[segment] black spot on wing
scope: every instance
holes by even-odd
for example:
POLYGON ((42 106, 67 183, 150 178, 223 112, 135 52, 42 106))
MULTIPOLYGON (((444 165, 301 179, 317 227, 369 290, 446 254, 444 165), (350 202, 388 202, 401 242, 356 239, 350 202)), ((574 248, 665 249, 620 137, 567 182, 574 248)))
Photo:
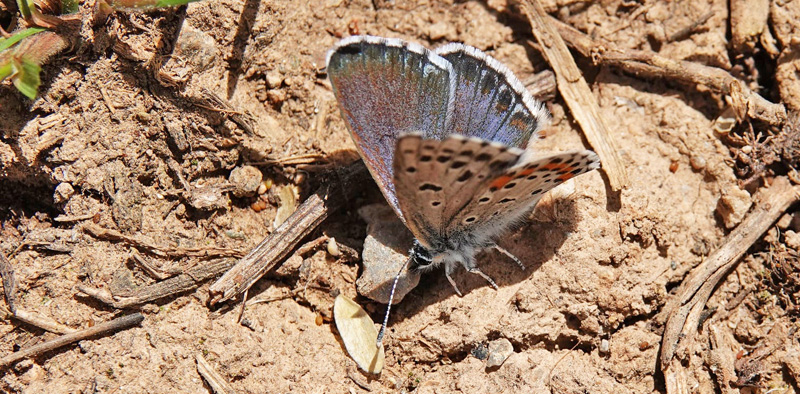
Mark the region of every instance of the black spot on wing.
POLYGON ((492 156, 490 154, 486 153, 482 153, 475 157, 475 160, 480 162, 482 161, 486 161, 490 160, 492 156))
POLYGON ((442 187, 434 184, 428 183, 422 184, 419 188, 420 191, 426 191, 430 190, 431 191, 438 192, 442 190, 442 187))

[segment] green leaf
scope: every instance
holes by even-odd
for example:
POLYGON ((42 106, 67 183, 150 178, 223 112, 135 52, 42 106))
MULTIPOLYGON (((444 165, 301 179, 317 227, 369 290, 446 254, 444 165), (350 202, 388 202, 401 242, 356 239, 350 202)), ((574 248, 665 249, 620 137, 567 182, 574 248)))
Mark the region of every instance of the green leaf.
POLYGON ((109 0, 108 4, 115 9, 126 8, 163 8, 183 5, 200 0, 109 0))
POLYGON ((174 6, 183 5, 193 2, 198 1, 200 0, 158 0, 155 6, 158 8, 174 6))
POLYGON ((7 49, 18 42, 25 38, 30 36, 41 32, 47 30, 39 27, 31 27, 33 28, 28 28, 21 31, 6 39, 0 39, 0 52, 7 49))
POLYGON ((0 81, 4 80, 12 74, 14 70, 10 61, 5 62, 7 63, 1 64, 0 65, 0 81))
POLYGON ((25 20, 29 20, 31 17, 30 3, 26 0, 17 0, 17 4, 20 11, 20 12, 25 20))
POLYGON ((16 69, 16 74, 12 76, 12 82, 19 91, 30 99, 34 99, 36 96, 38 88, 41 82, 40 77, 41 68, 39 65, 23 56, 18 63, 12 60, 16 69))

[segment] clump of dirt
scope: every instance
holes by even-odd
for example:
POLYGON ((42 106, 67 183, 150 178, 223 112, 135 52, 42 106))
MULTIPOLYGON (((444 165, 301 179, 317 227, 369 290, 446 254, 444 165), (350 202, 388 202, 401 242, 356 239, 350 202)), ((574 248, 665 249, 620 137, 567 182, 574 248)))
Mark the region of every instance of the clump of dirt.
MULTIPOLYGON (((248 305, 241 321, 233 305, 209 309, 208 280, 196 288, 132 308, 146 315, 141 326, 73 345, 13 365, 0 375, 0 392, 210 392, 196 368, 201 355, 236 392, 345 392, 349 391, 484 392, 664 392, 666 387, 657 362, 668 304, 689 272, 702 263, 749 212, 754 192, 777 176, 794 176, 798 163, 797 115, 791 115, 779 130, 746 121, 724 136, 714 128, 728 107, 723 94, 665 78, 645 78, 593 64, 590 58, 574 53, 606 120, 631 181, 624 190, 613 193, 601 171, 566 182, 539 205, 526 224, 499 241, 526 264, 525 271, 495 252, 482 253, 477 264, 500 285, 495 291, 478 276, 459 271, 454 277, 465 297, 457 297, 440 271, 425 275, 392 315, 386 340, 386 365, 380 377, 361 374, 347 355, 330 317, 336 291, 356 300, 379 322, 385 306, 358 296, 355 285, 360 271, 355 251, 335 255, 322 246, 330 236, 345 250, 361 251, 367 229, 357 209, 382 198, 371 183, 309 236, 307 244, 249 290, 249 298, 265 301, 248 305), (514 352, 498 367, 487 367, 482 349, 499 340, 510 343, 514 352)), ((503 62, 524 82, 548 67, 517 4, 500 0, 421 4, 413 1, 202 1, 172 10, 112 13, 102 24, 82 26, 79 45, 45 65, 38 99, 28 101, 8 83, 0 84, 0 251, 9 258, 17 280, 17 308, 79 330, 129 312, 110 307, 78 291, 81 286, 123 295, 194 269, 232 263, 275 230, 277 214, 323 185, 338 186, 334 170, 357 158, 324 71, 325 52, 341 37, 357 34, 397 37, 436 47, 455 40, 474 46, 503 62)), ((697 392, 732 392, 737 389, 798 391, 800 346, 797 340, 799 220, 796 206, 786 213, 713 293, 692 346, 680 355, 686 368, 685 383, 697 392)), ((548 12, 591 37, 601 37, 621 49, 651 50, 665 57, 719 67, 792 109, 797 2, 771 2, 769 38, 751 39, 753 51, 734 49, 728 45, 730 2, 582 2, 542 1, 548 12)), ((554 122, 531 148, 548 152, 589 148, 562 98, 546 103, 554 122)), ((10 317, 0 321, 0 355, 52 339, 57 335, 10 317)))

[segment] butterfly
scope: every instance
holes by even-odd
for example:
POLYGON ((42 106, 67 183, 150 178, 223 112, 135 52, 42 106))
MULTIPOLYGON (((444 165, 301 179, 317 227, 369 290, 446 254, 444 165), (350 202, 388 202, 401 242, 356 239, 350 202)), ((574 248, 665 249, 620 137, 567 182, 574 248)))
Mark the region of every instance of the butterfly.
POLYGON ((528 143, 549 121, 549 114, 543 104, 534 99, 506 66, 478 49, 453 42, 432 51, 418 44, 397 39, 368 36, 351 36, 340 41, 329 51, 326 61, 327 73, 343 118, 358 151, 388 202, 415 237, 407 263, 414 269, 424 270, 444 266, 445 275, 458 295, 462 295, 452 276, 459 265, 484 278, 496 289, 497 284, 477 267, 475 255, 483 249, 495 248, 524 268, 520 260, 494 242, 498 236, 523 220, 545 193, 566 180, 598 168, 601 162, 593 151, 580 150, 544 155, 526 149, 528 143))

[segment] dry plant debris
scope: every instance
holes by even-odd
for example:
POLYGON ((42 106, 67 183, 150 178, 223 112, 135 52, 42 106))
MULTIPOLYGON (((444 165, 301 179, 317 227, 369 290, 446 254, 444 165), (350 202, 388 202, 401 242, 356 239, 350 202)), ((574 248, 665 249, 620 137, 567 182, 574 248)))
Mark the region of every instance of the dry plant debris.
MULTIPOLYGON (((60 53, 43 63, 37 99, 27 99, 7 79, 0 87, 0 254, 7 257, 2 271, 5 302, 0 308, 0 357, 14 357, 0 375, 1 392, 257 392, 372 391, 457 392, 673 392, 675 387, 702 392, 800 392, 797 333, 800 214, 794 204, 760 236, 747 220, 762 214, 763 195, 789 181, 798 184, 798 61, 799 2, 773 0, 605 2, 539 1, 550 38, 561 37, 570 49, 552 57, 553 41, 539 42, 524 12, 529 2, 479 1, 265 2, 201 1, 169 11, 106 12, 81 3, 80 18, 63 25, 75 28, 71 47, 56 39, 49 46, 60 53), (628 173, 627 186, 614 193, 612 175, 576 180, 549 196, 528 221, 502 241, 528 268, 524 273, 489 252, 478 263, 500 284, 496 292, 470 276, 456 277, 466 295, 457 298, 439 275, 424 275, 395 310, 381 375, 359 373, 333 328, 333 291, 359 301, 373 321, 381 319, 385 306, 356 296, 366 226, 356 213, 360 206, 383 201, 365 178, 349 183, 342 181, 356 155, 323 70, 325 52, 340 38, 354 33, 398 37, 434 48, 453 40, 475 46, 506 64, 552 111, 554 123, 532 148, 551 152, 594 145, 568 91, 581 78, 586 84, 578 99, 597 103, 593 111, 610 132, 620 168, 628 173), (756 240, 737 262, 719 265, 701 300, 689 297, 690 312, 667 376, 659 375, 660 340, 670 313, 684 300, 684 291, 742 227, 756 240), (123 308, 146 315, 146 324, 51 351, 47 350, 116 318, 123 308), (284 227, 274 228, 279 195, 256 178, 298 188, 300 205, 284 227), (503 364, 486 369, 486 344, 504 339, 503 364), (253 297, 241 322, 232 302, 246 293, 253 297), (578 70, 555 64, 572 58, 578 70)), ((26 21, 9 19, 14 3, 0 3, 0 27, 9 32, 26 21)))
POLYGON ((359 368, 366 372, 373 374, 378 374, 382 371, 385 362, 384 347, 376 347, 378 333, 371 318, 356 302, 341 294, 336 297, 333 307, 333 314, 336 327, 348 353, 356 362, 359 368))

